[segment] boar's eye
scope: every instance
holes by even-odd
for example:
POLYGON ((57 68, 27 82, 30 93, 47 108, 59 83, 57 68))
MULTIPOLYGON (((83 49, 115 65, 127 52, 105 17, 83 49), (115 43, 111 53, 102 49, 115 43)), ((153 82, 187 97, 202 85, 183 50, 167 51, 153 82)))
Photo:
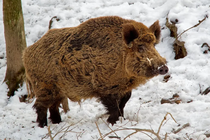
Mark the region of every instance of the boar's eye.
POLYGON ((139 45, 138 48, 138 52, 143 53, 145 50, 145 46, 143 45, 139 45))

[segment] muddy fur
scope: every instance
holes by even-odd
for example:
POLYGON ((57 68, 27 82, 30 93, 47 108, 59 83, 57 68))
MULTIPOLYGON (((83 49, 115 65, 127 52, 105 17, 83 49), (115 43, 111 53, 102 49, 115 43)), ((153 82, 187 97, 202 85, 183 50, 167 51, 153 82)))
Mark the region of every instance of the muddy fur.
POLYGON ((24 50, 23 59, 26 72, 27 84, 29 88, 29 92, 33 91, 36 96, 36 100, 34 107, 37 113, 37 121, 40 127, 47 125, 47 108, 50 112, 50 118, 53 123, 59 123, 61 120, 58 108, 61 103, 65 106, 65 112, 68 111, 67 97, 72 101, 79 102, 83 99, 95 97, 100 99, 107 109, 109 115, 108 122, 113 124, 117 121, 119 116, 123 116, 123 109, 126 103, 129 99, 131 95, 131 90, 144 83, 149 79, 159 74, 166 74, 169 69, 165 66, 166 60, 159 55, 154 46, 160 40, 160 28, 158 20, 148 28, 141 23, 136 21, 123 19, 119 17, 114 16, 112 17, 102 17, 90 19, 76 27, 49 30, 43 37, 34 44, 26 49, 24 50))

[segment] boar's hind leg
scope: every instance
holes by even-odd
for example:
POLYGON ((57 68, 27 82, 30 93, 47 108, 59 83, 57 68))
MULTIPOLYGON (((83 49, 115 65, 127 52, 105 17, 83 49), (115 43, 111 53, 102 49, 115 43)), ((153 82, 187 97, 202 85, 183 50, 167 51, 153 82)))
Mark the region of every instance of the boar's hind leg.
POLYGON ((52 121, 52 123, 57 123, 61 122, 61 116, 60 118, 59 108, 58 108, 62 100, 62 99, 59 95, 59 90, 55 89, 57 88, 55 87, 51 89, 41 89, 38 91, 39 93, 37 97, 36 101, 33 107, 36 109, 37 117, 37 122, 39 123, 39 127, 42 127, 47 126, 47 111, 49 107, 50 114, 50 118, 52 121))
POLYGON ((39 125, 39 127, 42 127, 47 126, 47 107, 42 106, 37 100, 36 101, 33 107, 34 108, 36 109, 37 117, 37 121, 39 125))
POLYGON ((120 111, 119 109, 120 113, 119 111, 120 114, 118 114, 124 118, 124 113, 123 108, 124 110, 125 105, 130 98, 131 96, 131 91, 130 91, 126 93, 124 97, 122 97, 120 101, 119 107, 120 111))

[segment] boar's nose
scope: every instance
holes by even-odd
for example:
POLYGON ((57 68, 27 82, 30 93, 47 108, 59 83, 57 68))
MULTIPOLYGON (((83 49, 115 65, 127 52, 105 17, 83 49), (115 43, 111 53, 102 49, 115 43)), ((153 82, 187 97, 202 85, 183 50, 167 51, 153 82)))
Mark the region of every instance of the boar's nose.
POLYGON ((161 65, 163 66, 159 67, 158 72, 159 74, 163 75, 167 73, 168 71, 168 67, 165 65, 161 65))

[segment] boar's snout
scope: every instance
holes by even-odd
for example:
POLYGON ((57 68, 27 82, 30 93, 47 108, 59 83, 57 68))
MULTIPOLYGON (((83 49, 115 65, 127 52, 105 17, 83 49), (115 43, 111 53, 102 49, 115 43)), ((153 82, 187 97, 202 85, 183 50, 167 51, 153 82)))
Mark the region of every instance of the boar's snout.
POLYGON ((166 74, 168 71, 169 70, 167 66, 166 65, 162 65, 162 66, 158 68, 158 73, 162 75, 166 74))

